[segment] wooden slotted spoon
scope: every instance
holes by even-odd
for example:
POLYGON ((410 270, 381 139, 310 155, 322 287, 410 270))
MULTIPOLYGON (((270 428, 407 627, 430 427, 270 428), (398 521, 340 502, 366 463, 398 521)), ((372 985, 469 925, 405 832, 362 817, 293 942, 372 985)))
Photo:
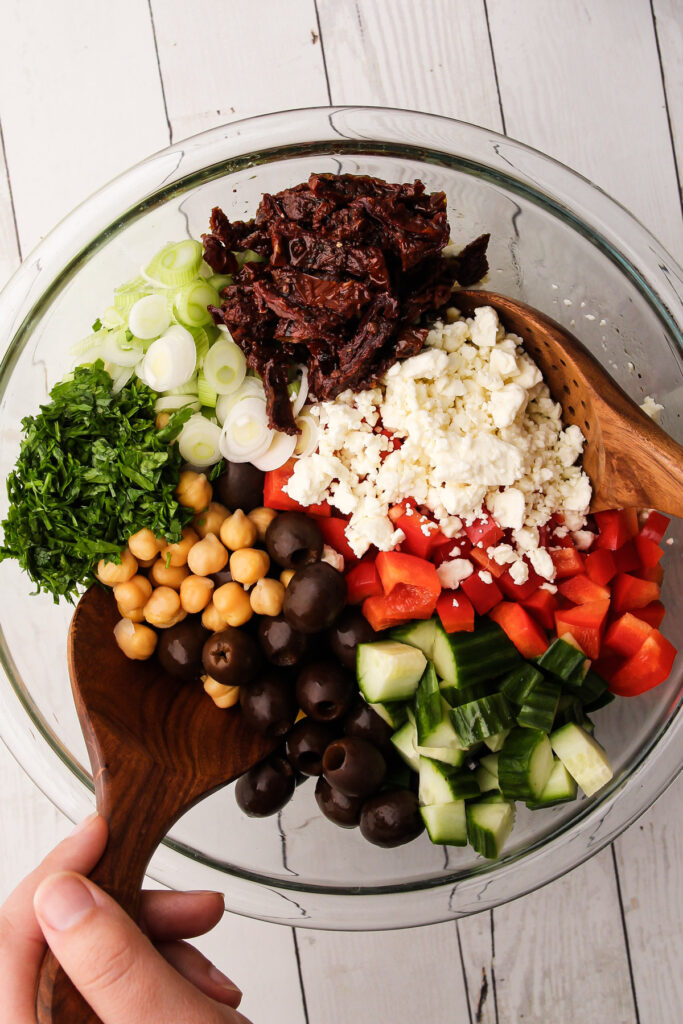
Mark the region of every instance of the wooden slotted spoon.
MULTIPOLYGON (((69 632, 68 659, 73 692, 92 767, 98 809, 109 824, 109 841, 103 856, 89 877, 114 897, 132 918, 138 918, 142 880, 151 855, 176 820, 201 798, 236 778, 273 751, 278 741, 258 735, 245 723, 239 708, 220 710, 199 687, 167 675, 157 660, 129 661, 114 641, 113 628, 119 617, 111 593, 94 586, 83 596, 76 609, 69 632)), ((100 1020, 72 985, 49 950, 41 968, 35 1016, 39 1024, 95 1024, 100 1020)))
POLYGON ((540 312, 517 300, 483 290, 461 290, 454 295, 454 302, 465 314, 472 315, 477 306, 493 306, 506 328, 520 336, 528 353, 541 370, 553 397, 562 407, 565 422, 578 425, 586 438, 582 466, 591 480, 593 491, 591 512, 620 507, 653 508, 683 518, 683 449, 641 410, 612 379, 584 346, 570 333, 540 312))

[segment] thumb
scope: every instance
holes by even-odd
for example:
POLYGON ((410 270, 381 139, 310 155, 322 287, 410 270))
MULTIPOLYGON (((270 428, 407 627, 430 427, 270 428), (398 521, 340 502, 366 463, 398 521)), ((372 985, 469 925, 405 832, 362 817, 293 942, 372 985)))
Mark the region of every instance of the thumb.
POLYGON ((129 1024, 133 1020, 142 1024, 249 1024, 240 1013, 209 998, 178 974, 160 954, 115 901, 90 881, 75 873, 63 872, 50 876, 41 883, 34 896, 34 909, 45 938, 64 970, 104 1024, 129 1024))

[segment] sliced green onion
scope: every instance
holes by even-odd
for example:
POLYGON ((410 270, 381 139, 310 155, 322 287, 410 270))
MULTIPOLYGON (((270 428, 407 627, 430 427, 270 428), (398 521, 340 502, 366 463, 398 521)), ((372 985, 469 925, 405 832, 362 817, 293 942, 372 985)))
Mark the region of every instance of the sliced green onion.
POLYGON ((220 339, 210 349, 204 360, 203 369, 207 384, 220 395, 229 394, 237 390, 245 379, 246 371, 246 360, 244 355, 237 345, 232 341, 220 339))
POLYGON ((294 451, 294 456, 298 458, 306 457, 317 450, 319 430, 318 424, 309 412, 304 412, 295 418, 295 423, 300 432, 296 439, 296 443, 294 451))
POLYGON ((252 250, 246 250, 242 251, 235 251, 234 255, 240 269, 246 262, 265 262, 265 258, 252 250))
POLYGON ((264 454, 271 444, 274 433, 268 426, 265 400, 253 397, 247 397, 236 403, 229 412, 224 424, 221 436, 220 449, 223 456, 232 462, 248 462, 264 454))
POLYGON ((133 335, 144 340, 154 339, 160 336, 170 325, 170 317, 166 297, 162 294, 157 293, 149 295, 137 300, 130 310, 128 324, 129 328, 133 335))
POLYGON ((143 354, 141 345, 134 345, 125 329, 107 332, 106 336, 103 340, 102 352, 105 360, 122 367, 135 367, 139 362, 143 354))
POLYGON ((188 406, 198 413, 200 410, 200 404, 198 398, 192 395, 165 395, 157 399, 155 403, 155 412, 158 413, 166 411, 175 411, 188 406))
POLYGON ((224 423, 230 411, 235 404, 244 398, 253 397, 265 401, 265 393, 262 385, 260 381, 253 377, 247 375, 237 391, 227 395, 219 395, 216 405, 216 413, 219 423, 224 423))
POLYGON ((118 394, 123 388, 132 378, 135 374, 135 366, 121 366, 117 367, 111 367, 108 371, 112 377, 113 381, 112 390, 112 394, 118 394))
POLYGON ((202 259, 198 273, 198 276, 208 280, 213 274, 213 270, 207 262, 203 259, 202 259))
POLYGON ((110 329, 116 329, 127 326, 125 316, 113 305, 105 309, 100 318, 102 327, 110 329))
POLYGON ((205 327, 201 327, 192 331, 197 352, 197 361, 199 366, 203 366, 203 362, 209 350, 212 339, 212 332, 209 326, 205 327))
POLYGON ((80 356, 91 352, 95 349, 101 349, 104 339, 107 333, 104 329, 89 335, 70 347, 69 352, 71 356, 80 356))
POLYGON ((175 296, 174 306, 176 317, 184 326, 194 328, 212 323, 212 316, 207 309, 208 305, 220 305, 220 297, 217 291, 207 282, 203 280, 197 280, 179 289, 175 296))
POLYGON ((198 387, 198 397, 202 405, 210 408, 215 409, 217 398, 217 394, 208 384, 202 371, 200 371, 197 381, 198 387))
POLYGON ((296 367, 300 372, 301 376, 293 381, 288 385, 288 390, 292 407, 292 412, 295 417, 299 414, 305 403, 308 393, 308 368, 304 365, 296 367))
POLYGON ((120 314, 126 314, 139 299, 150 294, 150 288, 148 283, 141 276, 118 287, 114 290, 114 307, 120 314))
POLYGON ((221 438, 221 428, 200 414, 191 417, 183 427, 178 439, 178 443, 180 454, 186 461, 199 468, 207 467, 216 463, 222 458, 219 445, 221 438))
POLYGON ((165 392, 186 384, 194 374, 197 356, 194 340, 189 331, 179 325, 172 325, 161 337, 153 341, 144 358, 138 372, 143 382, 156 391, 165 392))
POLYGON ((232 275, 224 274, 213 274, 208 278, 208 282, 220 295, 224 288, 233 283, 233 279, 232 275))
POLYGON ((198 393, 198 374, 194 374, 186 383, 175 388, 168 389, 163 393, 166 395, 189 395, 196 396, 198 393))
POLYGON ((197 275, 202 263, 202 244, 190 238, 177 243, 170 243, 163 247, 151 260, 145 271, 149 278, 168 286, 179 287, 190 283, 197 275))
POLYGON ((274 431, 274 436, 268 448, 263 455, 254 457, 250 460, 257 469, 265 472, 275 470, 286 463, 294 452, 297 440, 297 435, 289 435, 279 431, 274 431))

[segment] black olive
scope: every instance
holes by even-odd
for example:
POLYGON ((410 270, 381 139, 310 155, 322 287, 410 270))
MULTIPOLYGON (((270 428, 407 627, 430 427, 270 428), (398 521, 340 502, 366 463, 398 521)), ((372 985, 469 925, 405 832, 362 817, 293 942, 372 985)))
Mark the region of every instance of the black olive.
POLYGON ((322 775, 318 779, 315 791, 315 798, 323 815, 341 827, 350 828, 357 826, 360 819, 360 814, 363 802, 362 798, 355 798, 347 796, 330 785, 322 775))
POLYGON ((288 622, 296 629, 304 633, 314 633, 329 628, 333 624, 344 607, 347 592, 346 583, 343 575, 326 562, 317 562, 296 570, 285 592, 283 607, 283 613, 288 622))
POLYGON ((323 756, 323 774, 328 783, 348 796, 355 797, 367 797, 378 789, 382 782, 386 773, 386 762, 377 748, 364 739, 347 736, 333 742, 327 747, 323 756))
POLYGON ((309 646, 309 638, 292 627, 282 615, 259 617, 257 628, 258 639, 264 654, 268 661, 277 666, 291 666, 300 662, 308 652, 309 646))
POLYGON ((265 537, 266 547, 272 559, 281 567, 295 569, 318 560, 323 550, 323 536, 317 524, 309 517, 302 513, 294 511, 285 511, 276 517, 268 526, 265 537))
POLYGON ((355 671, 356 665, 356 648, 359 643, 373 642, 381 637, 374 631, 367 620, 358 608, 348 607, 343 610, 329 632, 329 638, 332 649, 343 665, 355 671))
POLYGON ((249 463, 231 463, 226 461, 225 471, 213 482, 214 500, 218 501, 231 510, 241 509, 246 513, 254 508, 263 506, 264 500, 264 487, 265 473, 249 463))
POLYGON ((287 758, 295 769, 307 775, 316 776, 322 773, 322 761, 325 750, 337 735, 333 727, 306 717, 295 723, 288 733, 286 740, 286 750, 287 758))
POLYGON ((284 736, 294 723, 298 709, 294 688, 288 679, 273 669, 269 669, 259 674, 248 682, 240 685, 239 693, 241 709, 247 722, 258 732, 270 737, 284 736))
POLYGON ((189 680, 198 678, 203 672, 202 655, 203 646, 210 635, 209 631, 203 627, 199 618, 189 617, 176 625, 160 632, 157 648, 157 655, 162 666, 171 675, 189 680))
POLYGON ((391 752, 395 749, 391 741, 393 733, 391 726, 366 703, 360 696, 344 719, 343 730, 346 735, 359 737, 373 744, 382 752, 391 752))
POLYGON ((360 830, 365 839, 378 846, 389 848, 398 846, 413 840, 424 830, 424 823, 420 813, 417 795, 409 790, 397 789, 390 791, 383 791, 365 801, 361 811, 360 830))
POLYGON ((296 694, 299 705, 304 712, 315 720, 327 722, 341 718, 349 708, 358 691, 354 677, 334 661, 316 661, 303 668, 299 674, 296 684, 296 694))
POLYGON ((205 642, 202 653, 203 668, 207 674, 223 685, 243 685, 253 678, 260 665, 261 657, 259 648, 256 642, 247 632, 227 625, 223 630, 210 636, 205 642))
POLYGON ((282 756, 275 754, 256 765, 238 779, 235 789, 235 795, 239 808, 249 816, 260 817, 273 814, 280 810, 292 796, 295 786, 295 773, 288 761, 282 756))

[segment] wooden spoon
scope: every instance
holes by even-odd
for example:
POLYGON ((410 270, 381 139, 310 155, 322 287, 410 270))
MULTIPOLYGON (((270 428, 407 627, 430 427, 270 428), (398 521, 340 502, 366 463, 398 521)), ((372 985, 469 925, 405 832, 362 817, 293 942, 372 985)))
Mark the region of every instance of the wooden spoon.
MULTIPOLYGON (((235 779, 273 751, 278 741, 258 735, 246 723, 239 709, 220 710, 200 687, 167 675, 157 660, 128 661, 113 638, 113 628, 119 616, 110 592, 94 586, 80 600, 71 623, 68 644, 68 660, 73 692, 92 767, 98 810, 109 823, 109 840, 105 853, 91 874, 92 880, 111 894, 134 920, 138 917, 143 876, 153 852, 176 820, 201 798, 235 779)), ((94 1024, 99 1021, 49 951, 41 967, 35 1016, 39 1024, 94 1024)))
POLYGON ((462 290, 453 295, 456 306, 469 316, 476 307, 487 305, 496 309, 504 326, 520 336, 527 351, 541 370, 553 397, 562 407, 565 422, 579 426, 586 438, 582 465, 591 481, 593 492, 591 511, 622 507, 653 508, 683 518, 683 449, 641 410, 614 381, 590 353, 574 336, 544 314, 517 300, 483 290, 462 290))

